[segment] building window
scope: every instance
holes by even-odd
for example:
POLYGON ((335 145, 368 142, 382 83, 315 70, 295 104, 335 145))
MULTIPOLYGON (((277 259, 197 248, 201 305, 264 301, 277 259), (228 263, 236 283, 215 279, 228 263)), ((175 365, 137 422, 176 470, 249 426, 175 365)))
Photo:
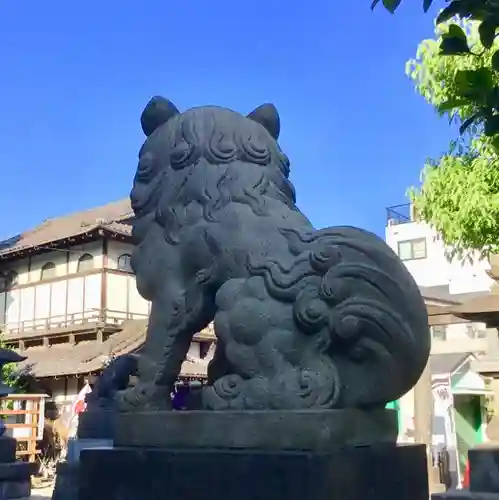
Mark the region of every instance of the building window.
POLYGON ((475 336, 475 330, 472 324, 466 324, 466 333, 469 338, 473 339, 475 336))
POLYGON ((476 331, 474 326, 471 324, 466 324, 466 332, 469 338, 474 339, 476 335, 476 331))
POLYGON ((77 272, 83 272, 88 271, 94 268, 94 259, 92 255, 87 253, 85 253, 79 258, 77 268, 77 272))
POLYGON ((427 255, 426 240, 425 238, 419 238, 417 239, 402 241, 398 243, 398 254, 400 259, 404 261, 409 260, 421 259, 425 259, 427 255))
POLYGON ((477 338, 482 338, 480 339, 487 338, 487 329, 483 328, 478 328, 477 331, 476 336, 477 334, 477 338))
POLYGON ((44 280, 54 278, 56 275, 56 267, 54 263, 52 262, 48 262, 42 267, 41 272, 41 279, 44 280))
POLYGON ((486 338, 487 334, 487 330, 478 326, 474 324, 466 324, 466 332, 468 336, 472 339, 475 339, 486 338))
POLYGON ((447 338, 447 326, 445 325, 437 325, 431 327, 431 331, 432 337, 433 339, 438 340, 445 341, 447 338))
POLYGON ((118 262, 117 262, 119 270, 129 272, 133 272, 132 268, 131 267, 131 255, 129 254, 123 254, 118 257, 118 262))

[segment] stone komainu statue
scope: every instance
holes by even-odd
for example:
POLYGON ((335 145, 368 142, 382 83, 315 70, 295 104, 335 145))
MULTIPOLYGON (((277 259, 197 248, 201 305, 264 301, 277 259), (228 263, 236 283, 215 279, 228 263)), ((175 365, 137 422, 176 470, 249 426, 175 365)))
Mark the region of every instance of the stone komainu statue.
POLYGON ((133 231, 136 247, 132 260, 140 294, 153 303, 146 342, 137 358, 139 383, 117 394, 121 411, 169 407, 171 391, 194 334, 213 321, 218 341, 202 400, 204 409, 327 409, 353 407, 376 408, 400 397, 416 383, 427 362, 430 344, 425 305, 414 281, 395 253, 376 235, 354 227, 336 227, 316 230, 296 205, 295 190, 289 178, 290 162, 277 143, 281 123, 274 105, 265 104, 246 116, 227 109, 211 106, 195 108, 182 113, 168 100, 155 96, 146 107, 140 120, 147 138, 141 149, 131 199, 136 218, 133 231))

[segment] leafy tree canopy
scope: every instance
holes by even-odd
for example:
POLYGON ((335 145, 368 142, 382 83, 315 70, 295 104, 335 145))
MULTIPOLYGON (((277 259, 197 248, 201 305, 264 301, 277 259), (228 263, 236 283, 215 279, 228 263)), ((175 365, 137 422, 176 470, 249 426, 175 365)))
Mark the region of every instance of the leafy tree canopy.
POLYGON ((445 24, 437 26, 435 39, 423 41, 418 48, 416 58, 408 61, 406 72, 414 82, 417 90, 441 115, 458 124, 463 134, 451 144, 449 151, 436 160, 429 160, 422 173, 422 190, 411 189, 410 194, 422 219, 430 223, 442 236, 444 243, 453 247, 455 253, 461 256, 477 250, 484 255, 499 251, 499 175, 498 136, 489 136, 483 122, 474 120, 477 110, 473 102, 465 102, 458 106, 454 104, 459 101, 463 75, 486 73, 494 85, 499 85, 499 73, 489 70, 496 46, 489 49, 483 47, 479 39, 477 22, 461 22, 460 29, 466 32, 471 46, 475 54, 448 56, 441 53, 439 46, 449 26, 445 24))
MULTIPOLYGON (((17 366, 16 363, 9 363, 4 365, 2 371, 2 379, 3 383, 13 388, 13 392, 23 392, 25 388, 25 385, 17 370, 17 366)), ((8 348, 1 336, 1 330, 0 333, 0 348, 8 348)))
MULTIPOLYGON (((458 256, 472 256, 478 251, 484 256, 499 251, 499 43, 496 39, 496 32, 499 25, 499 0, 454 0, 445 2, 445 7, 436 20, 435 38, 423 41, 418 48, 416 57, 407 64, 407 73, 414 83, 418 92, 434 107, 440 115, 459 125, 461 135, 451 143, 449 150, 439 158, 428 161, 422 173, 422 186, 421 190, 411 189, 410 194, 422 219, 430 223, 441 235, 445 244, 449 245, 458 256)), ((389 11, 394 12, 402 0, 374 0, 373 7, 381 1, 389 11)), ((423 4, 424 10, 428 10, 434 0, 425 0, 423 4)))
MULTIPOLYGON (((463 131, 468 126, 476 122, 484 125, 485 133, 489 136, 499 135, 499 87, 491 74, 499 70, 499 50, 491 56, 488 67, 482 65, 461 73, 456 81, 455 98, 446 104, 450 107, 457 107, 469 105, 473 107, 474 112, 463 126, 463 131)), ((437 17, 436 24, 445 23, 452 19, 457 19, 476 21, 480 46, 488 50, 494 46, 499 26, 499 0, 446 0, 446 6, 437 17)), ((454 56, 459 55, 466 57, 472 55, 480 57, 481 53, 477 51, 476 39, 470 38, 468 33, 457 23, 451 23, 445 32, 440 33, 439 47, 442 55, 454 56)), ((402 0, 374 0, 371 7, 374 9, 380 2, 393 14, 399 6, 402 0)), ((427 11, 436 0, 423 0, 423 11, 427 11)))

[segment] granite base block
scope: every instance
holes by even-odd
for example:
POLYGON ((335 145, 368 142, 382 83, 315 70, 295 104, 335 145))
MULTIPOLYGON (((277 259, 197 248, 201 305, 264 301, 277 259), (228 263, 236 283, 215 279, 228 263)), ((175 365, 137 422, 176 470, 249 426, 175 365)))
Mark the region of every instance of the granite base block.
POLYGON ((119 447, 131 447, 185 449, 211 449, 216 448, 250 450, 305 450, 326 452, 342 447, 351 447, 385 443, 394 443, 397 438, 397 413, 392 410, 365 410, 351 408, 338 410, 276 410, 254 411, 151 411, 116 414, 114 418, 115 429, 113 443, 119 447))
POLYGON ((79 478, 79 463, 75 462, 71 463, 67 462, 62 462, 57 465, 56 474, 56 481, 52 497, 52 500, 78 500, 79 478))
POLYGON ((468 454, 470 465, 470 491, 481 492, 495 493, 499 499, 499 448, 497 444, 488 444, 488 445, 477 447, 469 450, 468 454))
POLYGON ((31 494, 31 479, 27 480, 21 481, 6 481, 0 482, 0 500, 21 499, 30 498, 31 494))
POLYGON ((16 461, 16 453, 17 443, 16 439, 6 436, 0 436, 0 463, 10 463, 16 461))
POLYGON ((96 439, 113 440, 115 431, 115 421, 117 414, 113 410, 94 409, 92 410, 88 410, 80 414, 78 424, 77 437, 81 439, 96 439))
POLYGON ((113 441, 108 439, 75 439, 73 438, 68 440, 67 453, 66 461, 71 463, 74 462, 78 462, 82 450, 92 448, 113 447, 113 441))
POLYGON ((37 471, 37 464, 33 463, 23 462, 17 461, 19 462, 5 463, 0 463, 0 500, 4 500, 29 497, 31 493, 31 476, 37 471))
POLYGON ((80 486, 78 500, 141 500, 145 498, 167 498, 171 500, 420 500, 429 499, 426 455, 424 445, 379 445, 346 448, 328 452, 295 451, 217 450, 200 449, 185 450, 130 448, 96 449, 83 450, 80 459, 80 486))
POLYGON ((10 463, 0 463, 0 483, 4 481, 21 481, 25 480, 30 479, 32 475, 36 473, 38 468, 38 464, 26 462, 17 461, 10 463))

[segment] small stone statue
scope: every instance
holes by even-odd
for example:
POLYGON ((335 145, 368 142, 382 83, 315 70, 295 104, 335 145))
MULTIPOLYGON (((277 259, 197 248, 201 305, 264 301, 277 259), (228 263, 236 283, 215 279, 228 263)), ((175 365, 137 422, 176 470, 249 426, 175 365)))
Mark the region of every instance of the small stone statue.
POLYGON ((130 377, 136 375, 137 371, 137 358, 132 354, 127 354, 112 359, 106 367, 94 385, 91 392, 86 395, 85 400, 89 411, 97 410, 99 409, 104 410, 115 409, 116 399, 116 394, 120 391, 127 389, 130 382, 130 377))
POLYGON ((218 344, 202 399, 205 410, 282 410, 360 408, 381 408, 406 393, 418 380, 428 360, 430 343, 425 304, 412 277, 394 252, 375 234, 352 227, 335 227, 316 230, 296 205, 295 189, 289 178, 290 162, 277 143, 281 123, 274 105, 262 105, 247 116, 223 108, 211 106, 195 108, 182 113, 167 99, 155 96, 146 107, 140 120, 147 139, 141 149, 131 197, 135 217, 133 235, 137 245, 132 260, 140 294, 152 303, 146 342, 138 356, 138 384, 119 392, 119 410, 171 409, 170 395, 194 335, 213 320, 218 344))

